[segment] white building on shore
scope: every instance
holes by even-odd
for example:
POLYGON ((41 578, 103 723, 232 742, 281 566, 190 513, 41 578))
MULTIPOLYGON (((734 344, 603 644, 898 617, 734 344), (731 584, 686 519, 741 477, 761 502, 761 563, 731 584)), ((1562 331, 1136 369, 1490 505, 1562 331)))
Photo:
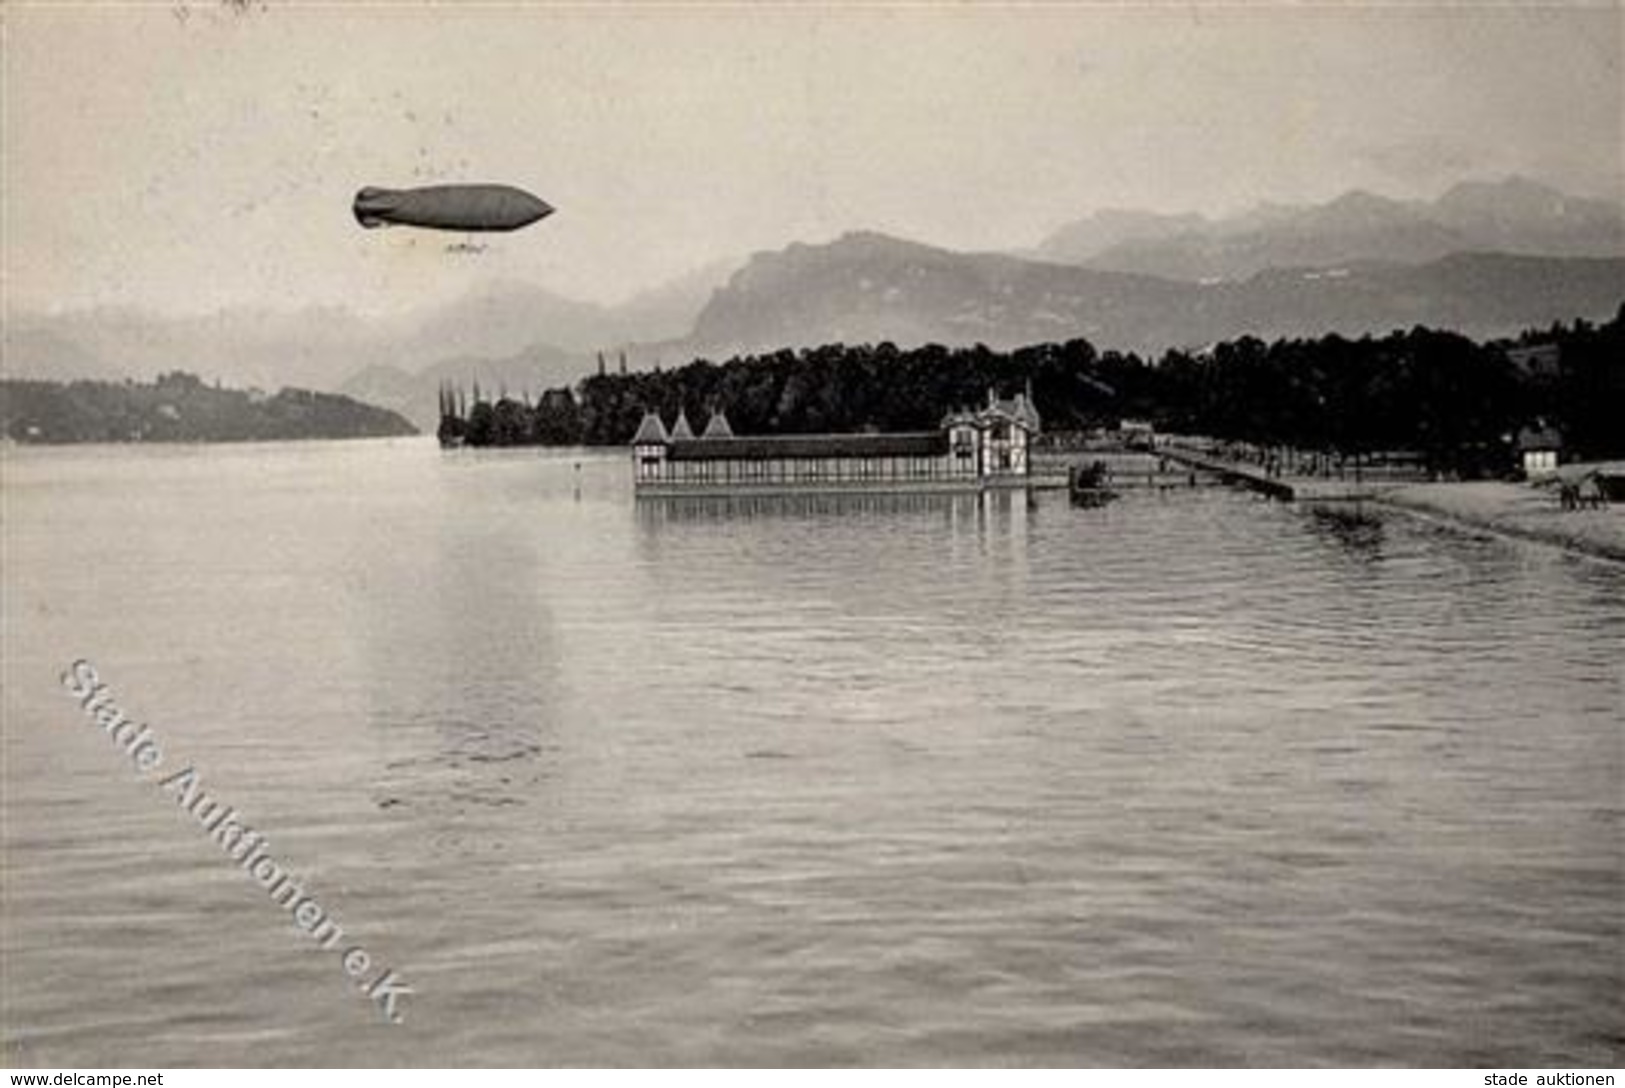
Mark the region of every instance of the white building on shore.
POLYGON ((646 413, 632 441, 635 486, 639 494, 681 494, 699 491, 824 490, 970 490, 986 487, 1023 487, 1031 475, 1031 445, 1042 424, 1029 392, 1004 401, 990 389, 987 404, 978 410, 949 413, 935 431, 882 434, 837 434, 736 436, 723 413, 715 411, 700 437, 695 437, 682 411, 670 431, 657 413, 646 413))

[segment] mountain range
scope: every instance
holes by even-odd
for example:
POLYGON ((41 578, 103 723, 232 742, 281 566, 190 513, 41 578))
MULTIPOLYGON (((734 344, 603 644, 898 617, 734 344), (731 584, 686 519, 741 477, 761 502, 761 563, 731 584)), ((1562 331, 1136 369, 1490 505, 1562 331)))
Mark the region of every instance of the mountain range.
POLYGON ((1248 333, 1265 337, 1379 333, 1423 323, 1482 337, 1503 335, 1561 320, 1610 317, 1625 298, 1625 258, 1532 257, 1495 253, 1462 253, 1418 265, 1357 261, 1333 268, 1271 269, 1242 280, 1199 283, 1027 260, 1002 255, 958 253, 869 233, 855 233, 823 246, 798 246, 755 257, 712 297, 683 344, 665 346, 666 354, 716 357, 789 345, 890 340, 900 345, 984 343, 995 349, 1082 337, 1101 347, 1154 352, 1173 347, 1197 347, 1248 333))
POLYGON ((1355 191, 1321 206, 1264 206, 1228 219, 1131 211, 1101 211, 1058 230, 1033 251, 969 254, 860 230, 820 245, 797 243, 730 265, 714 265, 613 307, 571 300, 526 283, 500 282, 420 316, 373 320, 336 307, 293 312, 234 310, 198 317, 165 317, 114 309, 11 316, 2 333, 7 377, 145 377, 181 368, 236 386, 327 388, 404 413, 421 427, 434 427, 437 389, 443 381, 517 393, 570 384, 593 369, 600 348, 639 367, 838 341, 1015 345, 1083 337, 1103 348, 1152 352, 1234 337, 1380 333, 1421 323, 1488 337, 1578 317, 1607 318, 1625 301, 1625 232, 1619 207, 1516 179, 1459 184, 1434 201, 1398 201, 1355 191))
POLYGON ((1463 252, 1494 252, 1546 256, 1617 256, 1625 254, 1625 217, 1619 204, 1571 196, 1528 179, 1515 177, 1498 182, 1470 181, 1453 186, 1435 201, 1402 201, 1354 190, 1322 205, 1263 205, 1237 216, 1211 220, 1199 215, 1160 215, 1138 211, 1104 210, 1059 228, 1026 255, 1057 262, 1185 280, 1207 281, 1243 279, 1271 268, 1319 267, 1359 261, 1422 263, 1463 252))

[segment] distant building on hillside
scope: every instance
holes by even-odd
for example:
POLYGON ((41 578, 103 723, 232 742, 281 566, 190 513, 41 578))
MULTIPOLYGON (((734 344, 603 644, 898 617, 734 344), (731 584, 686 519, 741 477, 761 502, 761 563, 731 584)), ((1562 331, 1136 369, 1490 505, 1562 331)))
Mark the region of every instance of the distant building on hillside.
POLYGON ((722 411, 715 412, 698 438, 681 412, 670 431, 657 413, 646 413, 632 441, 635 486, 639 494, 678 494, 698 491, 819 490, 951 490, 1025 486, 1030 475, 1030 449, 1042 423, 1029 392, 1000 400, 991 389, 984 408, 947 414, 937 430, 911 433, 736 436, 722 411))
POLYGON ((1516 437, 1516 446, 1524 475, 1530 479, 1554 474, 1559 466, 1563 449, 1563 441, 1560 432, 1543 421, 1537 421, 1536 425, 1523 427, 1516 437))

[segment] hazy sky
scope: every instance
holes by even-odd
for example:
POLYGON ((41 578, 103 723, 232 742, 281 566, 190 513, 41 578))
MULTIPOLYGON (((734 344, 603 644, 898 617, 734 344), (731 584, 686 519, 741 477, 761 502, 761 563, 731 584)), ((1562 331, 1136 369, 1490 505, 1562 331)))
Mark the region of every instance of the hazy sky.
POLYGON ((575 297, 611 300, 711 261, 866 227, 961 249, 1029 246, 1061 223, 1107 206, 1226 212, 1265 200, 1323 200, 1355 186, 1395 196, 1434 196, 1456 179, 1524 173, 1584 194, 1621 196, 1622 158, 1621 5, 1592 6, 962 6, 860 7, 632 6, 269 4, 242 14, 195 0, 149 6, 5 5, 3 169, 5 270, 10 309, 123 303, 186 312, 241 305, 399 311, 450 298, 488 279, 523 279, 575 297), (348 210, 355 189, 452 180, 506 181, 533 190, 560 210, 474 257, 444 250, 462 236, 359 229, 348 210))

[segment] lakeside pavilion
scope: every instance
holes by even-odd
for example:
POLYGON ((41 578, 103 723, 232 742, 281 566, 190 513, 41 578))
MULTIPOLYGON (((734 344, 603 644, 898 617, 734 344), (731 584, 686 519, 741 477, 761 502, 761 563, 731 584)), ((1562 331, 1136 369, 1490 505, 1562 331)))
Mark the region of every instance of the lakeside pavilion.
POLYGON ((669 431, 658 413, 646 413, 632 441, 635 488, 639 494, 684 494, 702 491, 735 492, 758 490, 973 490, 985 487, 1024 487, 1030 476, 1030 449, 1042 423, 1029 391, 1001 400, 991 388, 983 408, 947 414, 936 430, 904 433, 741 436, 735 434, 722 411, 715 411, 698 438, 681 410, 669 431))

